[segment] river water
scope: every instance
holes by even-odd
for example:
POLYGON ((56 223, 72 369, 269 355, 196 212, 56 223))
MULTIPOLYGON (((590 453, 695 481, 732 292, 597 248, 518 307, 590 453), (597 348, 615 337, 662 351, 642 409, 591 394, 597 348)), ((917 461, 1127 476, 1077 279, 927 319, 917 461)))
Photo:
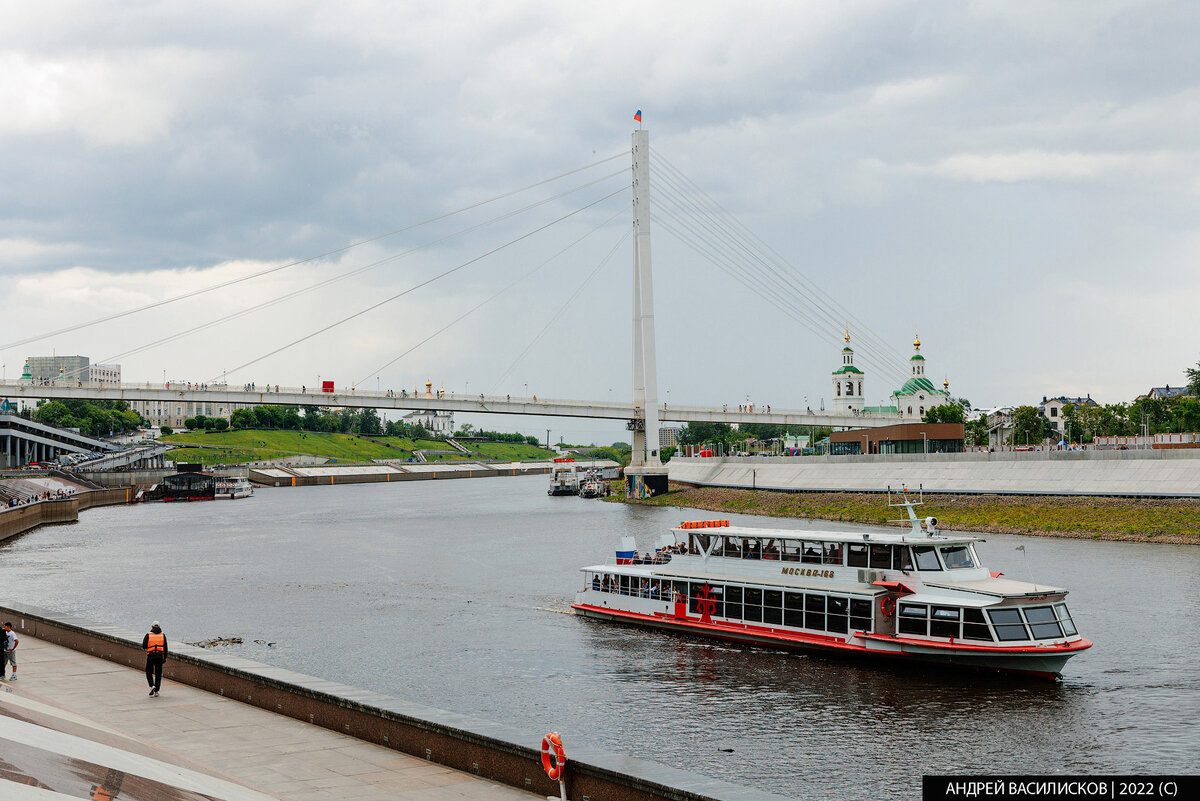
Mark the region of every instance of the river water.
MULTIPOLYGON (((1010 575, 1066 586, 1077 626, 1096 646, 1068 662, 1061 683, 851 662, 714 643, 574 617, 568 607, 582 580, 577 568, 611 558, 619 535, 632 534, 644 551, 669 525, 706 514, 545 496, 545 476, 258 490, 253 499, 202 504, 151 504, 86 510, 78 524, 41 528, 0 547, 0 597, 139 630, 158 618, 173 641, 238 636, 246 641, 233 652, 270 664, 535 731, 559 730, 566 744, 583 743, 798 798, 914 798, 923 773, 1193 773, 1199 748, 1200 550, 1190 547, 991 535, 979 548, 986 565, 1010 575)), ((858 526, 721 515, 751 525, 865 530, 858 526)))

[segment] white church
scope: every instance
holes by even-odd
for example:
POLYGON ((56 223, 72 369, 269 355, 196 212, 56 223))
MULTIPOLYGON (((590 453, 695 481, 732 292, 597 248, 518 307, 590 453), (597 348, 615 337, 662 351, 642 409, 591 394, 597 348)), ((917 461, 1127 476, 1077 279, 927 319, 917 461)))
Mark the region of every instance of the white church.
POLYGON ((919 333, 914 340, 914 354, 910 359, 911 376, 902 387, 894 391, 890 397, 891 405, 883 407, 866 405, 865 372, 854 364, 854 352, 850 345, 850 333, 847 329, 841 366, 832 373, 832 411, 853 414, 897 414, 902 418, 918 421, 932 408, 950 402, 949 383, 947 379, 940 390, 926 377, 925 357, 921 355, 919 333))

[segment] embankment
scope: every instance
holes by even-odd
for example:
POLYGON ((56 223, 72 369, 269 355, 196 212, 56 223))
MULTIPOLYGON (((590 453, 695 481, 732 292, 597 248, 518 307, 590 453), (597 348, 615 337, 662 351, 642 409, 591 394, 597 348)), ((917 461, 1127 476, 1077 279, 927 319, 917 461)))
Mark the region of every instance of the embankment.
MULTIPOLYGON (((165 678, 486 778, 544 796, 558 797, 559 787, 541 770, 541 734, 428 707, 247 660, 172 642, 164 671, 165 678)), ((662 801, 780 801, 777 796, 630 757, 623 757, 572 744, 567 752, 566 788, 569 798, 662 801)), ((141 634, 35 608, 10 605, 0 607, 2 619, 11 620, 19 633, 140 670, 144 663, 141 634)))
POLYGON ((133 490, 130 486, 109 489, 82 491, 68 498, 44 500, 20 506, 0 509, 0 543, 43 524, 76 522, 80 510, 98 506, 131 503, 133 490))

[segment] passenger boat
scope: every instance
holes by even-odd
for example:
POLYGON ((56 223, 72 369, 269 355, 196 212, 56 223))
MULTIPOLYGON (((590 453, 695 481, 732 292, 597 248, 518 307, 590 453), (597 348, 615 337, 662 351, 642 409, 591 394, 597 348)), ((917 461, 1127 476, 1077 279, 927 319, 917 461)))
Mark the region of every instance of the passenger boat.
POLYGON ((553 496, 570 495, 578 495, 580 491, 579 477, 573 459, 555 459, 551 474, 551 482, 547 494, 553 496))
POLYGON ((584 616, 764 646, 880 657, 1057 678, 1068 658, 1091 647, 1092 642, 1080 636, 1065 603, 1066 589, 1012 580, 983 566, 975 547, 983 538, 940 534, 936 518, 919 519, 906 491, 898 503, 888 505, 907 508, 909 528, 901 533, 802 531, 731 526, 727 520, 686 521, 662 536, 656 552, 639 555, 632 537, 623 538, 614 563, 583 567, 584 584, 571 608, 584 616))
POLYGON ((215 497, 219 499, 225 498, 230 499, 244 498, 253 495, 253 487, 248 478, 244 476, 227 477, 222 475, 215 478, 215 497))

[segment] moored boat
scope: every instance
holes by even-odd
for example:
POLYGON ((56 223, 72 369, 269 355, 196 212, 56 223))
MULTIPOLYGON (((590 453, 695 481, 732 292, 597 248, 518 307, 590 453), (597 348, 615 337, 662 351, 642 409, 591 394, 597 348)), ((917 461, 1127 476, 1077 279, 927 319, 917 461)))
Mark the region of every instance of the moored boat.
POLYGON ((551 482, 547 494, 553 496, 572 495, 580 495, 580 481, 573 459, 555 459, 551 474, 551 482))
POLYGON ((215 480, 215 498, 235 499, 253 496, 253 487, 248 478, 244 476, 236 476, 232 477, 218 476, 215 480))
POLYGON ((684 522, 663 537, 655 551, 639 554, 631 537, 623 538, 614 563, 583 567, 584 584, 571 607, 584 616, 758 645, 879 657, 1056 677, 1070 657, 1091 647, 1091 641, 1080 636, 1065 603, 1066 589, 1008 579, 982 566, 976 547, 982 538, 939 533, 936 518, 918 519, 913 508, 920 504, 903 495, 897 506, 906 507, 910 529, 902 533, 802 531, 732 526, 725 519, 684 522))

